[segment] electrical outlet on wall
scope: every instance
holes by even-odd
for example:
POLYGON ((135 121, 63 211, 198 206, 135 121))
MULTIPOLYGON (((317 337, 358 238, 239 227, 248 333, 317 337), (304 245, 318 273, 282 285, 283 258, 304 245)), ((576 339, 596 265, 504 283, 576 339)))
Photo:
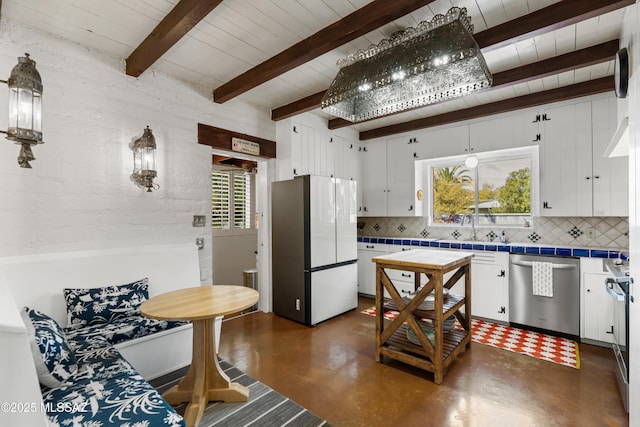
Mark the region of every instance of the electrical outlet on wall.
POLYGON ((594 227, 590 227, 586 229, 586 234, 589 239, 595 239, 596 237, 596 231, 594 227))

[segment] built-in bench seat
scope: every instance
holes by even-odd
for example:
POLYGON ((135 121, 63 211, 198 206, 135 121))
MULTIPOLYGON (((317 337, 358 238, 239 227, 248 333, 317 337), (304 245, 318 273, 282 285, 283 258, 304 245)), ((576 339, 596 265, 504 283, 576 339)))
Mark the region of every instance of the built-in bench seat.
MULTIPOLYGON (((69 300, 65 301, 67 289, 96 288, 127 283, 147 277, 149 297, 179 289, 200 285, 198 249, 192 243, 175 245, 164 245, 0 258, 0 341, 4 344, 0 356, 0 401, 18 404, 17 409, 29 404, 29 411, 0 412, 0 425, 28 427, 65 426, 183 426, 183 420, 146 381, 188 365, 191 361, 192 327, 191 323, 150 320, 137 313, 95 324, 72 323, 68 312, 69 300), (57 324, 75 358, 77 368, 59 384, 44 386, 37 372, 31 348, 32 334, 25 325, 23 307, 28 307, 48 316, 57 324)), ((219 338, 221 318, 216 320, 216 338, 219 338)))
MULTIPOLYGON (((76 358, 77 370, 62 385, 53 388, 43 387, 42 398, 50 426, 61 427, 73 425, 90 426, 165 426, 176 427, 185 425, 184 420, 161 396, 122 356, 110 342, 110 338, 118 334, 99 335, 100 328, 95 325, 75 330, 65 337, 76 358), (90 335, 84 336, 82 331, 93 330, 90 335)), ((140 319, 134 319, 140 334, 140 319)))

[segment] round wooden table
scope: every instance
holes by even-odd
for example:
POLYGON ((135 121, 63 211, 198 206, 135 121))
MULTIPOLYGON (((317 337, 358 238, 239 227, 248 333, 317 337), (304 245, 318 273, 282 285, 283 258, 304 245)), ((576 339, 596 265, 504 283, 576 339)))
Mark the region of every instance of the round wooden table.
POLYGON ((174 405, 184 402, 190 402, 185 412, 184 418, 188 427, 198 426, 208 401, 242 402, 248 400, 249 390, 240 384, 231 382, 229 378, 220 368, 216 354, 214 321, 216 317, 237 312, 252 306, 258 301, 258 292, 250 288, 230 285, 213 285, 182 289, 156 296, 144 302, 141 307, 141 313, 146 317, 162 320, 188 320, 193 322, 193 342, 192 363, 185 377, 175 386, 162 395, 169 404, 174 405))

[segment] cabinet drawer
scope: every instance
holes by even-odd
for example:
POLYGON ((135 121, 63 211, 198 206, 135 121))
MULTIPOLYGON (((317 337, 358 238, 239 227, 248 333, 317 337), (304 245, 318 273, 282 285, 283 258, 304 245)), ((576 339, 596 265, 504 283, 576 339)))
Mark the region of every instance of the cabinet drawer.
POLYGON ((407 282, 413 285, 414 281, 414 274, 413 272, 401 270, 385 269, 386 273, 394 284, 398 281, 399 282, 407 282))
POLYGON ((357 245, 357 249, 359 250, 376 251, 386 252, 387 249, 386 244, 370 243, 362 242, 358 242, 357 245))
MULTIPOLYGON (((405 296, 409 294, 410 293, 414 292, 415 287, 414 286, 413 281, 410 282, 398 280, 399 281, 393 281, 393 278, 392 280, 395 287, 398 291, 401 296, 405 296)), ((384 293, 385 298, 391 298, 390 294, 388 293, 386 289, 385 288, 384 293)), ((407 273, 406 271, 405 274, 407 273)))

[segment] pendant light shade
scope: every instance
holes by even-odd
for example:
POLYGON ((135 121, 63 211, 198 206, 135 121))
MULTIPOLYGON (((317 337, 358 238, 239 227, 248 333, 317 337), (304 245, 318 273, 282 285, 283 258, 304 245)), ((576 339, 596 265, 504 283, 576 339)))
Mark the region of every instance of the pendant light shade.
POLYGON ((321 101, 323 111, 352 122, 358 122, 451 99, 490 87, 492 82, 492 77, 480 50, 473 36, 473 26, 465 8, 452 7, 445 15, 437 15, 429 22, 423 21, 415 28, 408 28, 379 43, 339 61, 340 70, 321 101))

